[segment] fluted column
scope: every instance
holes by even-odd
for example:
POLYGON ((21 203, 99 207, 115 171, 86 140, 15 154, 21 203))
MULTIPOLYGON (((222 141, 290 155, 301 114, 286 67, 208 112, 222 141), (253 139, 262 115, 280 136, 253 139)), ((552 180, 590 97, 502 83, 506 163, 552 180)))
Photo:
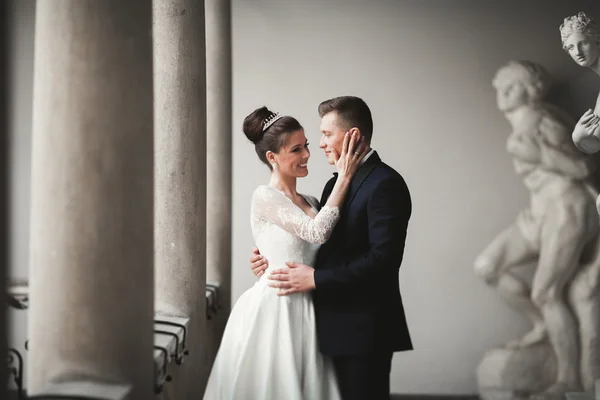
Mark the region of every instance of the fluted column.
POLYGON ((230 0, 206 0, 206 44, 207 66, 207 230, 207 281, 219 282, 218 298, 221 308, 215 319, 216 331, 210 332, 216 335, 218 343, 231 306, 231 239, 232 175, 232 85, 231 5, 230 0))
POLYGON ((154 2, 155 128, 156 153, 155 164, 155 243, 156 265, 156 310, 160 314, 189 317, 190 323, 186 341, 190 353, 183 366, 172 369, 173 381, 166 386, 167 398, 178 399, 200 399, 204 388, 197 382, 201 378, 204 347, 202 343, 206 321, 205 277, 206 201, 206 94, 204 3, 197 0, 158 0, 154 2))
POLYGON ((74 380, 129 383, 134 386, 129 399, 147 400, 153 397, 153 138, 151 0, 61 0, 37 2, 36 16, 33 124, 30 271, 31 307, 29 317, 29 334, 28 389, 30 394, 39 394, 49 384, 74 380))

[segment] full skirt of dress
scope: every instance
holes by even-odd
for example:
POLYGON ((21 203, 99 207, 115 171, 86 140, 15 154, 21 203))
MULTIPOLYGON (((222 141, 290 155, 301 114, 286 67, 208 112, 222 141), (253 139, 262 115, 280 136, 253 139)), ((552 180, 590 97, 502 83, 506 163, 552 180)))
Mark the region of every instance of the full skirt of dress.
POLYGON ((333 367, 331 360, 319 352, 315 326, 315 318, 311 293, 298 293, 286 296, 277 296, 277 290, 268 286, 266 274, 249 289, 240 296, 231 311, 216 358, 213 365, 204 396, 204 400, 338 400, 340 397, 333 367))

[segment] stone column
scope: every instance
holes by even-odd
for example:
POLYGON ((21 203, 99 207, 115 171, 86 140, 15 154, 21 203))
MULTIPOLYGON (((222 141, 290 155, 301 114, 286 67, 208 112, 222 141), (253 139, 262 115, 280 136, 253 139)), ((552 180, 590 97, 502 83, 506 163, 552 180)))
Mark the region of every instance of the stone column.
POLYGON ((206 12, 207 97, 207 257, 207 281, 219 283, 218 301, 221 308, 215 319, 215 327, 210 334, 216 335, 218 345, 231 307, 231 246, 232 170, 232 58, 231 35, 231 0, 207 0, 205 4, 206 12))
POLYGON ((129 399, 147 400, 153 397, 153 139, 151 0, 62 0, 37 2, 36 18, 33 123, 30 273, 31 306, 29 316, 28 392, 33 395, 42 393, 44 388, 57 382, 81 381, 129 383, 133 386, 129 399))
POLYGON ((189 317, 190 321, 186 341, 190 354, 181 367, 172 368, 173 381, 164 388, 169 399, 200 399, 204 388, 198 383, 202 372, 203 339, 206 321, 205 273, 206 207, 206 86, 204 2, 196 0, 162 0, 154 2, 153 15, 154 19, 155 113, 155 203, 156 310, 158 314, 189 317))
MULTIPOLYGON (((8 204, 9 190, 8 178, 9 174, 8 129, 7 112, 10 96, 8 92, 8 80, 9 72, 6 67, 8 63, 7 57, 10 34, 9 25, 10 27, 9 15, 13 15, 9 1, 3 1, 0 7, 1 12, 0 21, 2 34, 0 40, 0 92, 3 97, 2 106, 0 106, 0 161, 0 205, 0 238, 8 238, 8 223, 9 219, 8 204)), ((7 267, 9 262, 8 249, 8 240, 4 239, 0 241, 0 284, 3 289, 6 287, 7 267)), ((6 361, 7 347, 7 336, 6 305, 0 309, 0 353, 6 361)), ((7 376, 7 366, 5 361, 0 367, 0 398, 7 398, 6 388, 7 376)))

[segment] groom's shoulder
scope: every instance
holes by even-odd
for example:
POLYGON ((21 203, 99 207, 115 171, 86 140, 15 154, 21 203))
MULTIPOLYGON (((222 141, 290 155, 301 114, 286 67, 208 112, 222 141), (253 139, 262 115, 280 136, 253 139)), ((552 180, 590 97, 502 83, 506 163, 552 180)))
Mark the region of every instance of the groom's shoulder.
POLYGON ((408 186, 406 181, 403 175, 398 171, 386 163, 381 161, 373 171, 370 175, 371 180, 375 186, 380 186, 380 183, 386 186, 391 185, 399 190, 409 192, 408 186))
POLYGON ((390 180, 394 180, 406 184, 405 180, 401 173, 388 164, 382 161, 380 161, 377 166, 374 170, 372 175, 375 179, 379 180, 383 179, 390 180))

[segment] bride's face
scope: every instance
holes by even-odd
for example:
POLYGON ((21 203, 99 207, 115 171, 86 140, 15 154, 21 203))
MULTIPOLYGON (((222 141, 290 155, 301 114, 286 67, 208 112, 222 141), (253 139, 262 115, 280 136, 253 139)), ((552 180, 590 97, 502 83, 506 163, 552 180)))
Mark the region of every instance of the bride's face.
POLYGON ((310 156, 310 152, 308 146, 308 142, 302 129, 291 133, 277 155, 276 154, 276 159, 278 166, 278 173, 286 176, 301 177, 307 176, 308 172, 307 163, 310 156))

